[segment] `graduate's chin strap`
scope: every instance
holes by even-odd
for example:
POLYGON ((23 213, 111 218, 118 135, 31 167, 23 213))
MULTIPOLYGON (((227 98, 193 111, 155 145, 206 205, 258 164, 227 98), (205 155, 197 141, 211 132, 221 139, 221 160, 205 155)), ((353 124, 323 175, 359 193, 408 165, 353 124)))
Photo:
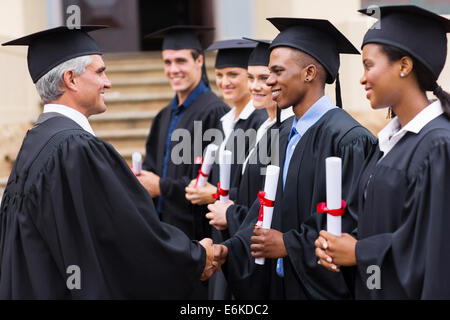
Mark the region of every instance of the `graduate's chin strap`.
POLYGON ((339 73, 337 73, 335 86, 336 104, 339 108, 342 108, 342 104, 341 89, 339 75, 339 73))

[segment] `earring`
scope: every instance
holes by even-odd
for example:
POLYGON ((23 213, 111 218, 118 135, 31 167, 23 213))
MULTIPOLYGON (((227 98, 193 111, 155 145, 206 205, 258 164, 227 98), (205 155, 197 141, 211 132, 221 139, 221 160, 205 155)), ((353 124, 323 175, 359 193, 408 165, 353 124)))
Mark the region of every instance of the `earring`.
POLYGON ((306 81, 309 81, 309 78, 306 78, 306 81))
POLYGON ((406 76, 405 75, 402 71, 400 74, 401 79, 402 78, 406 76))

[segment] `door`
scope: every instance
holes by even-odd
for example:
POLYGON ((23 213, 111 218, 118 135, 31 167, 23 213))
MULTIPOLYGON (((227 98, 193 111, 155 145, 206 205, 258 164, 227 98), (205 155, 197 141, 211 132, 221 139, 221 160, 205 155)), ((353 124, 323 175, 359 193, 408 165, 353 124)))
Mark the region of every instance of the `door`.
POLYGON ((80 9, 82 25, 107 25, 113 27, 108 29, 96 31, 89 34, 96 40, 103 52, 129 52, 140 51, 141 41, 140 26, 138 10, 138 0, 63 0, 63 14, 67 18, 67 8, 71 5, 77 5, 80 9))

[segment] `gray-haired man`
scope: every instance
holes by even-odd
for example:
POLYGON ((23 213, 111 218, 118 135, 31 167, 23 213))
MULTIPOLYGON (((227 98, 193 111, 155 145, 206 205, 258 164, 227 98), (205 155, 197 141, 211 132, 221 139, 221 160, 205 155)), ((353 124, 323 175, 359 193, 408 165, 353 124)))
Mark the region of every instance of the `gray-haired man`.
POLYGON ((95 137, 87 119, 91 115, 105 112, 104 91, 112 86, 105 73, 105 66, 98 46, 87 33, 99 27, 84 27, 80 30, 70 30, 64 27, 58 27, 9 42, 3 45, 28 45, 28 65, 31 76, 45 105, 44 112, 39 118, 34 128, 27 133, 8 182, 2 201, 0 215, 0 299, 116 299, 131 298, 178 299, 188 297, 193 283, 200 278, 205 279, 213 273, 217 263, 213 261, 212 240, 191 241, 177 228, 160 222, 150 197, 120 156, 110 145, 95 137))

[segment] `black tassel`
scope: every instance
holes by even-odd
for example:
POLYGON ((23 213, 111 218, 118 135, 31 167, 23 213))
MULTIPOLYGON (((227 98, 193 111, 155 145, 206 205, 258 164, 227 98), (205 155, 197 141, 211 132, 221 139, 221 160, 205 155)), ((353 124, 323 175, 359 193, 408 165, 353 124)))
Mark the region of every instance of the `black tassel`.
POLYGON ((201 78, 207 87, 210 88, 210 85, 209 80, 207 75, 206 62, 206 57, 202 51, 201 55, 202 54, 204 59, 202 67, 202 76, 201 78))
POLYGON ((341 89, 339 76, 339 72, 336 77, 335 89, 336 95, 336 106, 339 106, 337 107, 342 108, 342 104, 341 89))
POLYGON ((276 121, 276 125, 277 127, 281 125, 281 110, 278 105, 277 103, 277 110, 276 121))

